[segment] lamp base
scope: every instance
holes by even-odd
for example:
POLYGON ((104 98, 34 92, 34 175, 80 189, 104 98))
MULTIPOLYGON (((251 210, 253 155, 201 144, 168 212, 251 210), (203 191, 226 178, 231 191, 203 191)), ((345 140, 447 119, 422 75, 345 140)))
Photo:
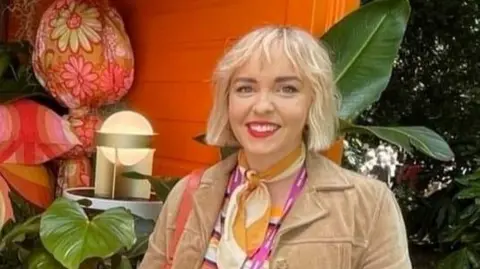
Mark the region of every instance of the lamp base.
POLYGON ((117 207, 123 207, 131 211, 131 213, 145 219, 150 219, 156 221, 161 209, 163 202, 161 201, 155 200, 155 193, 152 192, 150 200, 134 198, 130 199, 113 199, 95 196, 95 191, 94 187, 78 187, 74 188, 68 188, 63 191, 63 197, 72 201, 85 200, 89 200, 92 204, 88 206, 81 206, 90 209, 102 211, 117 207))

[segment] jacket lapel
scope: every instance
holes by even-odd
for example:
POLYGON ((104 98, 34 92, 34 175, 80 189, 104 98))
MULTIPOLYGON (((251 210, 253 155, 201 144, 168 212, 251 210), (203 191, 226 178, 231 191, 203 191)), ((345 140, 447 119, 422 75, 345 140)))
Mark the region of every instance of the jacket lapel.
POLYGON ((194 230, 200 231, 201 235, 202 244, 207 248, 213 230, 224 200, 224 196, 230 175, 236 164, 236 154, 235 154, 220 162, 206 170, 203 176, 199 187, 195 193, 193 199, 193 206, 192 210, 193 216, 191 219, 192 225, 195 226, 194 230))
POLYGON ((343 174, 340 167, 321 155, 317 155, 313 153, 308 153, 306 161, 307 175, 307 180, 306 185, 288 215, 287 215, 280 228, 274 246, 276 246, 281 236, 293 230, 328 216, 329 212, 323 199, 322 192, 339 191, 354 187, 343 174))

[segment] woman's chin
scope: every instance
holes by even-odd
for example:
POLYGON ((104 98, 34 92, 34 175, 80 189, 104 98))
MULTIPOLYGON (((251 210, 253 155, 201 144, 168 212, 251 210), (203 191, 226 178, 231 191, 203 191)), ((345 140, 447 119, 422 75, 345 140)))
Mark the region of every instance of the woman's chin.
POLYGON ((262 156, 267 156, 277 154, 281 151, 281 143, 280 143, 276 141, 249 141, 248 144, 243 147, 246 153, 248 154, 262 156))

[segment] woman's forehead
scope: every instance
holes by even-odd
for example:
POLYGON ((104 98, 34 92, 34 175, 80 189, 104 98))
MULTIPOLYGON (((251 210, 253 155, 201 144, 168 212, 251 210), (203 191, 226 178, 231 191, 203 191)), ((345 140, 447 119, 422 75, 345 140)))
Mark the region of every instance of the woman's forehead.
POLYGON ((253 75, 263 73, 288 73, 294 75, 298 75, 298 70, 295 64, 282 47, 272 48, 273 49, 266 50, 259 48, 254 51, 250 56, 245 58, 244 62, 235 69, 234 75, 249 73, 253 75))

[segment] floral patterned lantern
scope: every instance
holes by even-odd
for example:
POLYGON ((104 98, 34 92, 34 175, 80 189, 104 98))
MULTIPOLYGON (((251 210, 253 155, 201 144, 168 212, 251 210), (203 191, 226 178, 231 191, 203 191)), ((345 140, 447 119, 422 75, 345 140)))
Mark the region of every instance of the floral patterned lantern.
POLYGON ((103 1, 81 0, 58 0, 53 2, 43 15, 38 29, 33 56, 33 65, 36 76, 42 85, 61 103, 70 109, 70 113, 66 117, 72 125, 74 131, 83 145, 75 148, 64 156, 61 162, 60 173, 61 185, 76 186, 88 185, 90 174, 90 164, 88 160, 94 149, 93 135, 95 130, 100 126, 101 120, 96 113, 96 108, 117 102, 127 93, 133 83, 134 69, 133 53, 128 36, 125 31, 122 19, 115 9, 103 1))

